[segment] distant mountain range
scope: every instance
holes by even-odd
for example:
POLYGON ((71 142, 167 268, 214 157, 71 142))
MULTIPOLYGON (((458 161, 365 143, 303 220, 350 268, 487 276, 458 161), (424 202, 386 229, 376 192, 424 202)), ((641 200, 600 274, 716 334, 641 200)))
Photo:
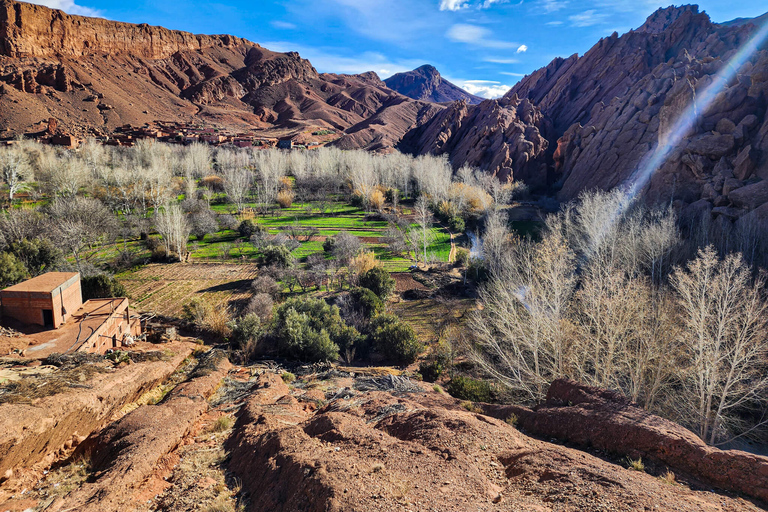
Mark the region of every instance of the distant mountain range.
MULTIPOLYGON (((334 143, 340 147, 448 155, 454 167, 473 165, 505 179, 524 180, 531 188, 568 200, 587 188, 612 188, 625 182, 669 128, 673 121, 756 31, 761 18, 716 24, 695 5, 659 9, 638 29, 604 38, 585 54, 559 58, 522 79, 502 99, 482 101, 443 79, 431 65, 382 80, 373 72, 356 75, 321 74, 296 53, 277 53, 234 36, 205 36, 153 27, 68 15, 60 11, 12 0, 0 1, 0 138, 42 130, 50 116, 58 120, 59 129, 75 135, 103 135, 126 123, 138 125, 155 120, 195 122, 237 130, 256 130, 275 137, 330 127, 341 135, 334 143)), ((682 215, 709 218, 726 226, 758 219, 768 226, 768 50, 761 48, 727 86, 643 191, 647 200, 675 204, 682 215)))
POLYGON ((394 75, 384 81, 387 87, 413 99, 440 103, 464 100, 470 104, 477 104, 483 101, 483 98, 473 95, 455 85, 442 77, 436 68, 430 65, 424 65, 414 70, 394 75))

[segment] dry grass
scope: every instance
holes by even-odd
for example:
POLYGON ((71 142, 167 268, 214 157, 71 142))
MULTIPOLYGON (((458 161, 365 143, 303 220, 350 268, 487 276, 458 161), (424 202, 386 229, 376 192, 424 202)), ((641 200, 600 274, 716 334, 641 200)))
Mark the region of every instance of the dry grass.
POLYGON ((645 471, 645 467, 641 457, 636 460, 632 459, 628 457, 626 461, 628 465, 628 469, 630 469, 636 471, 643 472, 645 471))
POLYGON ((226 431, 230 429, 234 423, 233 419, 229 416, 221 416, 213 423, 209 429, 209 432, 218 433, 226 431))

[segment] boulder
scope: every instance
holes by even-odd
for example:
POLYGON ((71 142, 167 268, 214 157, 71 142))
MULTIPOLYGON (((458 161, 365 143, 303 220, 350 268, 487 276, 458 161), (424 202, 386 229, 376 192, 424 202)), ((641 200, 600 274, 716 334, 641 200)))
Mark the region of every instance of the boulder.
POLYGON ((747 208, 751 210, 768 202, 768 180, 762 180, 758 182, 735 189, 727 194, 729 199, 735 206, 740 207, 747 208))

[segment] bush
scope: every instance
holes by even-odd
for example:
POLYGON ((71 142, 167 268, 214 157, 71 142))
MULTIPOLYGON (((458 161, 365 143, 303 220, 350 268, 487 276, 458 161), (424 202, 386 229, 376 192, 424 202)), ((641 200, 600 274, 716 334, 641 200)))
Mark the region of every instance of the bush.
POLYGON ((191 227, 191 234, 201 240, 208 234, 216 232, 219 228, 218 224, 216 220, 216 216, 211 210, 204 210, 202 211, 195 212, 190 215, 191 227))
POLYGON ((359 334, 355 329, 348 326, 341 318, 337 307, 329 305, 321 299, 301 298, 295 298, 287 301, 278 307, 275 313, 274 324, 274 332, 278 345, 278 350, 282 355, 306 361, 315 361, 338 360, 340 352, 340 348, 353 346, 359 338, 359 334))
POLYGON ((398 362, 405 363, 412 363, 424 349, 423 345, 418 341, 415 333, 412 327, 393 315, 380 315, 371 322, 371 339, 376 349, 382 354, 398 362))
MULTIPOLYGON (((264 293, 270 296, 275 301, 280 300, 282 293, 282 287, 273 276, 265 275, 259 275, 251 282, 251 290, 256 294, 264 293)), ((266 273, 266 270, 262 271, 266 273)))
POLYGON ((260 260, 263 265, 270 266, 288 267, 292 265, 294 259, 288 248, 282 245, 268 245, 263 248, 260 256, 260 260))
POLYGON ((63 261, 63 256, 62 251, 47 238, 42 238, 28 239, 24 238, 16 242, 11 243, 9 249, 16 257, 20 261, 24 264, 31 276, 36 276, 53 269, 63 261))
POLYGON ((460 266, 464 266, 468 265, 470 252, 468 249, 461 247, 457 247, 455 253, 455 264, 460 266))
POLYGON ((466 224, 463 218, 458 216, 452 217, 449 221, 449 229, 455 233, 460 233, 464 232, 466 228, 466 224))
POLYGON ((221 230, 237 230, 239 223, 236 217, 230 214, 222 214, 217 216, 217 220, 221 230))
POLYGON ((100 274, 93 276, 81 277, 81 285, 82 297, 84 301, 91 299, 102 298, 123 297, 127 296, 127 292, 124 286, 118 282, 115 278, 105 274, 100 274))
POLYGON ((361 313, 367 318, 372 318, 380 314, 384 308, 384 304, 372 290, 364 287, 356 287, 350 293, 350 295, 354 301, 355 309, 361 313))
POLYGON ((490 402, 492 398, 492 390, 490 384, 484 381, 462 376, 457 376, 452 378, 446 387, 446 391, 454 397, 461 400, 466 400, 474 402, 490 402))
POLYGON ((394 290, 396 283, 395 281, 386 270, 378 266, 369 270, 360 276, 358 282, 359 286, 366 288, 372 291, 382 300, 386 300, 394 290))
POLYGON ((20 261, 11 253, 4 252, 0 254, 0 288, 4 288, 22 281, 28 277, 28 273, 26 268, 22 262, 20 261))
POLYGON ((236 348, 243 351, 247 360, 253 356, 259 340, 263 336, 262 320, 257 314, 249 313, 236 321, 230 322, 231 338, 232 345, 236 348))
POLYGON ((266 233, 268 229, 256 223, 250 219, 244 219, 239 225, 237 229, 240 236, 246 238, 250 239, 254 235, 258 233, 266 233))
POLYGON ((272 317, 274 302, 271 296, 266 293, 258 293, 250 299, 246 308, 246 313, 256 315, 263 323, 272 317))
POLYGON ((278 192, 277 197, 277 202, 281 208, 288 208, 292 205, 295 195, 293 191, 285 189, 278 192))

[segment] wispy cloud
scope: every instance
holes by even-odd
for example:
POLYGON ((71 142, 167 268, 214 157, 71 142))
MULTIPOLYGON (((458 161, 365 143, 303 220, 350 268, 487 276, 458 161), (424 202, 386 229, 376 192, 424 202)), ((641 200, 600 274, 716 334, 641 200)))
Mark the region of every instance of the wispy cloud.
POLYGON ((509 0, 483 0, 479 1, 475 0, 440 0, 439 7, 439 11, 457 11, 470 8, 487 9, 496 4, 507 3, 509 0))
POLYGON ((298 28, 296 24, 288 22, 278 20, 274 20, 270 22, 270 25, 274 27, 274 28, 288 30, 294 30, 298 28))
POLYGON ((505 49, 518 47, 517 44, 500 40, 494 38, 492 32, 486 28, 475 25, 467 24, 456 24, 449 28, 446 34, 449 40, 478 46, 488 48, 505 49))
POLYGON ((544 13, 548 13, 547 14, 556 12, 565 8, 568 6, 568 0, 541 0, 536 4, 544 13))
POLYGON ((343 55, 344 49, 310 47, 284 41, 263 42, 264 47, 274 51, 280 52, 297 51, 302 58, 308 59, 319 72, 347 74, 356 74, 374 70, 381 78, 387 78, 393 74, 412 70, 424 63, 423 59, 393 60, 378 52, 365 52, 354 55, 343 55))
POLYGON ((525 77, 526 75, 521 73, 507 72, 502 71, 500 74, 515 77, 525 77))
POLYGON ((482 61, 486 62, 498 64, 515 64, 520 62, 518 59, 510 58, 485 57, 482 61))
POLYGON ((544 25, 552 26, 556 26, 563 25, 564 22, 562 21, 552 21, 548 22, 544 25))
POLYGON ((528 46, 523 44, 524 45, 521 45, 517 48, 516 53, 522 53, 527 52, 528 48, 528 46))
POLYGON ((70 14, 88 16, 100 16, 101 12, 98 10, 76 4, 73 0, 35 0, 34 3, 56 9, 59 9, 70 14))
POLYGON ((603 22, 607 15, 594 9, 590 9, 583 12, 569 16, 569 19, 574 27, 587 27, 599 24, 603 22))
POLYGON ((508 92, 511 86, 503 84, 497 81, 483 80, 451 80, 469 93, 488 99, 493 99, 501 97, 508 92))

